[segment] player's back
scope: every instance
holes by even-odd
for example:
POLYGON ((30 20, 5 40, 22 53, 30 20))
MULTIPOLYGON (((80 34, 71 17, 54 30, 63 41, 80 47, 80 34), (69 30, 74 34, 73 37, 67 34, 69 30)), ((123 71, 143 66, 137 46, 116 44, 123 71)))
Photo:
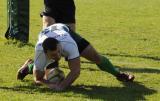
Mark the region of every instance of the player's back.
POLYGON ((42 44, 45 39, 51 37, 56 39, 61 43, 66 44, 64 43, 68 44, 66 43, 71 43, 76 44, 74 40, 72 38, 69 33, 69 29, 65 24, 57 23, 59 24, 54 24, 46 28, 42 31, 40 32, 36 47, 37 48, 41 50, 42 48, 42 44))

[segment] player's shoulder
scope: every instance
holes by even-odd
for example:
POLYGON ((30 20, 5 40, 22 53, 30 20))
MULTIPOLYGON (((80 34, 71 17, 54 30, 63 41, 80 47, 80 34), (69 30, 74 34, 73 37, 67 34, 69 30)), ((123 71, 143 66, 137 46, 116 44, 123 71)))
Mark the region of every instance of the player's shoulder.
POLYGON ((42 43, 38 43, 37 41, 37 44, 35 46, 35 51, 43 51, 42 43))

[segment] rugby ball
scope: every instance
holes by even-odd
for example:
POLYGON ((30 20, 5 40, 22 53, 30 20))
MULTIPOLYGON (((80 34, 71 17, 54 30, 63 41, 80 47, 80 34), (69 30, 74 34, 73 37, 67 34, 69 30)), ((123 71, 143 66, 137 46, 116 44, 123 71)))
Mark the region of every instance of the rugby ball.
POLYGON ((51 82, 55 83, 60 82, 65 78, 64 72, 58 68, 54 68, 52 69, 51 69, 46 77, 46 79, 50 81, 51 82))

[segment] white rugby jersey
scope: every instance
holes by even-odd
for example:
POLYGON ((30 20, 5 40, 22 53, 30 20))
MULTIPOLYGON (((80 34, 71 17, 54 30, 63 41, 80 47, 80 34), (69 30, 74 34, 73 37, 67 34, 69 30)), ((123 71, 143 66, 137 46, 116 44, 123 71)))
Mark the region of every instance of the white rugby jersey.
POLYGON ((46 28, 42 31, 40 32, 39 37, 37 43, 35 47, 35 54, 34 65, 35 63, 34 69, 44 71, 49 64, 55 61, 53 60, 51 60, 47 59, 47 58, 43 50, 42 44, 45 39, 49 37, 52 37, 58 40, 60 44, 61 50, 61 55, 68 59, 73 59, 77 57, 79 57, 79 53, 77 44, 76 43, 72 38, 69 33, 69 29, 66 25, 58 23, 59 24, 54 24, 46 28))

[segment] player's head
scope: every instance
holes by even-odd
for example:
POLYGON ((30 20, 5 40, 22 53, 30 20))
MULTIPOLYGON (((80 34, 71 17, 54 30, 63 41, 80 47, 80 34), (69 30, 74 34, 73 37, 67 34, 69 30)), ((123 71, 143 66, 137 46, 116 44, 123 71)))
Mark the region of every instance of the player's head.
POLYGON ((59 47, 59 43, 58 40, 57 40, 54 38, 47 38, 47 40, 46 38, 42 44, 43 49, 45 54, 46 54, 49 59, 59 60, 61 56, 59 47))

